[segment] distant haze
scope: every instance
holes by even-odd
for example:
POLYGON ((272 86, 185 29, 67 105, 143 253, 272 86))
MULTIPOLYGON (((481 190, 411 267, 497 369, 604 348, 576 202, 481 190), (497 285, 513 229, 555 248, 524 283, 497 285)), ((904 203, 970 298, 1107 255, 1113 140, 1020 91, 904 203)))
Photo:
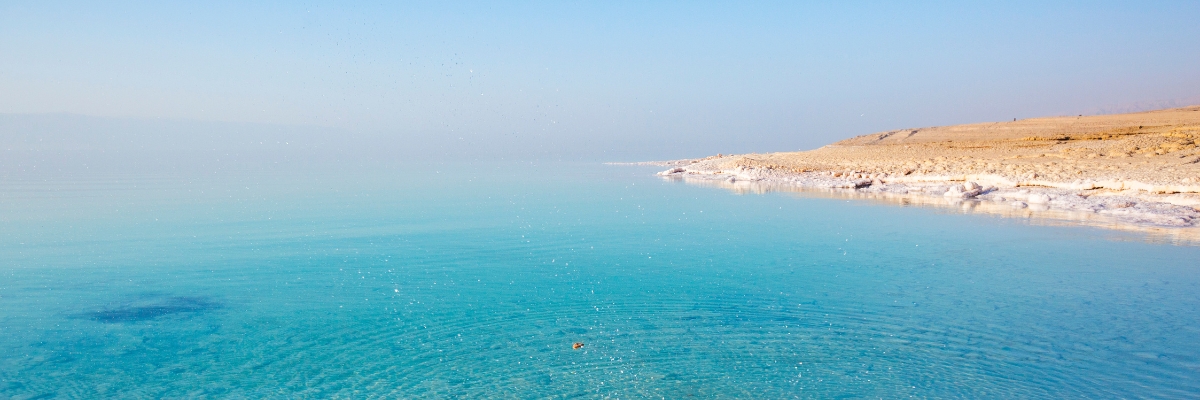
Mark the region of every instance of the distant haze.
POLYGON ((183 154, 206 147, 240 149, 253 159, 252 139, 304 136, 315 149, 347 144, 343 155, 369 149, 373 157, 452 157, 563 158, 600 161, 681 158, 719 153, 784 151, 813 148, 851 136, 890 129, 1058 115, 1116 112, 1200 103, 1200 1, 965 4, 849 4, 656 2, 405 4, 278 3, 24 2, 0 2, 0 140, 10 154, 41 154, 29 147, 43 139, 87 153, 100 146, 89 137, 123 149, 129 138, 183 154))

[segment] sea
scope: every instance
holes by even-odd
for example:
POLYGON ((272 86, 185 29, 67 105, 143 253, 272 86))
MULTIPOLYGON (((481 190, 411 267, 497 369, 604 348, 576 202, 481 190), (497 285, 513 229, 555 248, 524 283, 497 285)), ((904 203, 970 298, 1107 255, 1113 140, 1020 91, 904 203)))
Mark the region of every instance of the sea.
POLYGON ((0 180, 0 399, 106 398, 773 398, 1200 398, 1200 246, 1159 241, 1140 233, 954 212, 939 207, 893 205, 796 193, 740 193, 661 179, 656 168, 560 160, 426 165, 407 168, 222 169, 201 173, 137 171, 48 175, 9 173, 0 180))

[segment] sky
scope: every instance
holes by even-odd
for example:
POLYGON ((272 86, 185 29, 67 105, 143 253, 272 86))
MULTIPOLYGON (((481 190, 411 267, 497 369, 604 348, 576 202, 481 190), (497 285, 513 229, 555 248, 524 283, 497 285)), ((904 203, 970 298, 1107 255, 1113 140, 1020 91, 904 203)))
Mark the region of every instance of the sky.
POLYGON ((788 151, 814 148, 841 139, 885 130, 1046 116, 1123 112, 1200 103, 1200 2, 944 2, 439 2, 102 2, 2 1, 0 11, 0 133, 51 136, 85 125, 130 126, 222 140, 237 132, 295 130, 352 138, 372 138, 379 147, 402 149, 437 148, 440 154, 580 157, 608 161, 697 157, 720 153, 788 151))

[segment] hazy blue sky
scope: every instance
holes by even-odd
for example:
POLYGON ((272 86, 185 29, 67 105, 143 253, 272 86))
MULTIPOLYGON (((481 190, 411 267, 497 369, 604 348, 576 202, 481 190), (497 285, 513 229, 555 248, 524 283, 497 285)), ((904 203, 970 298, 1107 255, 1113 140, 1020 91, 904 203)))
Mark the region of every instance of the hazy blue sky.
POLYGON ((0 114, 63 113, 108 117, 261 123, 326 128, 343 133, 381 135, 409 145, 452 139, 487 150, 518 153, 529 147, 566 154, 596 153, 608 158, 701 156, 718 152, 778 151, 811 148, 845 137, 890 129, 1062 114, 1086 114, 1200 102, 1200 2, 1018 2, 990 5, 951 3, 736 3, 667 2, 475 3, 281 3, 48 2, 0 1, 0 114))

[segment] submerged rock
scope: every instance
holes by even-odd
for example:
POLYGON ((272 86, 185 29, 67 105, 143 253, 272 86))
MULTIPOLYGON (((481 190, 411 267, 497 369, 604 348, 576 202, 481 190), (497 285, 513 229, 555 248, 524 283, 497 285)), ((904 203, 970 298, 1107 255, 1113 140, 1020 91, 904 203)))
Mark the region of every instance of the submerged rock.
POLYGON ((193 315, 203 312, 220 308, 221 304, 204 297, 173 296, 133 302, 90 312, 83 314, 86 318, 105 323, 112 323, 135 322, 150 320, 171 315, 193 315))

